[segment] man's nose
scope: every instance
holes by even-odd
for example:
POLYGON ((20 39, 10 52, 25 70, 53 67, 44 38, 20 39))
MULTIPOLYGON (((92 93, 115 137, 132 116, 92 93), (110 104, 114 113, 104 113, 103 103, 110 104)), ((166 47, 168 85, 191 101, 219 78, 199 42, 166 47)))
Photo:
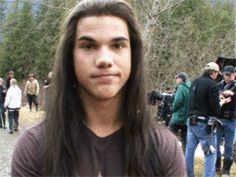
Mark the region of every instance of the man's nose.
POLYGON ((98 52, 98 55, 95 61, 95 65, 99 68, 104 68, 111 67, 113 64, 113 57, 111 49, 110 49, 107 47, 101 47, 98 52))

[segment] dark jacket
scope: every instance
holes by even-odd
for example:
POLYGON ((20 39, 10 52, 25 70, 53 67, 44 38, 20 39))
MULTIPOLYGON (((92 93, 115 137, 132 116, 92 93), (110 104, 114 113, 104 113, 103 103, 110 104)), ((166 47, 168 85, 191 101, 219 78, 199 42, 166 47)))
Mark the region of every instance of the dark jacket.
POLYGON ((10 80, 13 78, 8 77, 6 80, 6 89, 8 90, 10 87, 10 80))
POLYGON ((2 85, 0 87, 0 104, 3 104, 5 101, 6 92, 6 88, 2 85))
POLYGON ((236 81, 232 81, 230 84, 226 84, 226 83, 227 82, 223 81, 218 84, 220 91, 221 92, 228 90, 230 90, 235 93, 233 94, 235 95, 231 96, 231 102, 225 104, 221 107, 220 118, 229 119, 231 119, 236 118, 236 81))
POLYGON ((189 112, 189 116, 193 115, 204 116, 214 116, 219 117, 220 110, 219 89, 217 84, 210 76, 202 75, 193 81, 190 90, 190 99, 189 112))
POLYGON ((172 112, 173 112, 171 119, 170 124, 178 124, 185 125, 187 120, 188 113, 189 107, 189 91, 191 84, 189 80, 186 80, 186 81, 182 83, 178 86, 176 91, 172 108, 172 112))

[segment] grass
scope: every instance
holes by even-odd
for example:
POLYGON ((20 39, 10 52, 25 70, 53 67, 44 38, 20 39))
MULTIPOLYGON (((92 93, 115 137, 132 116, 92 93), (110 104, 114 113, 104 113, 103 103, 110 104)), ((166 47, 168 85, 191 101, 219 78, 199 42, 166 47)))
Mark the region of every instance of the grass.
MULTIPOLYGON (((204 165, 204 159, 200 158, 195 158, 195 177, 202 177, 204 165)), ((236 177, 236 165, 234 161, 232 168, 231 169, 231 177, 236 177)), ((219 175, 216 177, 220 177, 219 175)))
POLYGON ((40 110, 36 112, 34 108, 32 112, 29 112, 29 110, 28 106, 25 106, 20 109, 20 116, 19 120, 20 128, 23 129, 30 127, 37 124, 38 123, 42 121, 45 115, 45 112, 41 110, 40 110))

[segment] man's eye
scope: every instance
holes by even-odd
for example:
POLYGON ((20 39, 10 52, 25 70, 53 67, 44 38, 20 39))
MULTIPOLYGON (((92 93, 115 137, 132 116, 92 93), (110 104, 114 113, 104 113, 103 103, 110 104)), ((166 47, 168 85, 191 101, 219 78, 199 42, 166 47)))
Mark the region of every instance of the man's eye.
POLYGON ((113 44, 113 47, 117 49, 120 49, 125 47, 125 45, 120 43, 117 43, 113 44))
POLYGON ((93 44, 82 44, 80 47, 80 48, 85 49, 94 49, 96 46, 93 44))

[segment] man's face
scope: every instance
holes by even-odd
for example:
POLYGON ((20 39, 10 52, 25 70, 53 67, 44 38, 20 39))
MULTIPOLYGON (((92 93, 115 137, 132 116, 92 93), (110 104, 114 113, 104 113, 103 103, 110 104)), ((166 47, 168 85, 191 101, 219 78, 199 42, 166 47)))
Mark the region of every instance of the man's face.
POLYGON ((214 71, 212 75, 212 77, 215 81, 217 79, 219 72, 218 71, 214 71))
POLYGON ((96 99, 103 100, 114 98, 117 96, 120 96, 122 89, 126 83, 130 75, 131 69, 131 53, 130 38, 126 22, 122 19, 117 17, 111 16, 94 16, 90 17, 85 17, 80 19, 77 25, 77 29, 75 43, 73 51, 74 67, 77 79, 80 85, 80 95, 83 97, 91 97, 96 99))
POLYGON ((176 84, 178 85, 182 83, 183 82, 181 78, 177 77, 176 80, 176 84))
POLYGON ((32 81, 33 81, 34 77, 33 79, 33 76, 29 76, 29 80, 32 81))
POLYGON ((13 78, 14 76, 14 74, 9 74, 9 78, 13 78))
POLYGON ((226 83, 229 83, 234 80, 235 76, 235 73, 224 73, 224 79, 226 83))

